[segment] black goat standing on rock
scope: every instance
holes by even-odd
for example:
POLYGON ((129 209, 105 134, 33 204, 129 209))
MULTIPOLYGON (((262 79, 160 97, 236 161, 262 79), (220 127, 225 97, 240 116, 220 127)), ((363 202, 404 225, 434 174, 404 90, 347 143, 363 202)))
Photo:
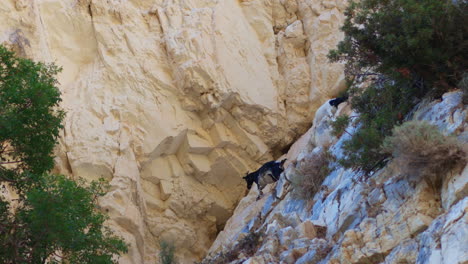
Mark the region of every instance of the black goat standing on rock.
POLYGON ((257 184, 258 189, 260 193, 257 200, 263 195, 262 189, 268 184, 278 181, 282 172, 285 170, 283 166, 286 159, 279 162, 277 161, 270 161, 264 164, 256 171, 251 173, 247 172, 247 175, 243 178, 247 183, 247 188, 250 190, 254 182, 257 184))

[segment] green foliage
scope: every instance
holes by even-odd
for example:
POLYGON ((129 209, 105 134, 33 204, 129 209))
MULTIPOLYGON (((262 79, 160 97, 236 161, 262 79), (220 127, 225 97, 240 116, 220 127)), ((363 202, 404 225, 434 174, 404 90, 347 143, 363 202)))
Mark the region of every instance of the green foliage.
POLYGON ((0 263, 43 263, 47 260, 54 259, 58 262, 65 260, 71 263, 115 263, 114 255, 126 251, 126 244, 103 225, 106 218, 96 207, 97 198, 105 194, 105 185, 104 181, 94 182, 87 186, 83 183, 79 184, 62 176, 44 174, 39 183, 28 191, 24 197, 20 198, 22 203, 17 205, 15 212, 7 210, 8 204, 3 201, 0 236, 0 263))
POLYGON ((345 39, 339 43, 337 49, 330 52, 329 58, 334 61, 343 60, 347 61, 347 70, 348 76, 361 74, 370 68, 374 71, 388 76, 408 78, 413 77, 423 78, 427 87, 431 87, 435 84, 448 87, 454 87, 467 67, 468 59, 466 51, 468 47, 467 39, 468 25, 468 2, 461 1, 418 0, 365 0, 357 2, 351 2, 345 13, 346 17, 344 25, 342 29, 345 33, 345 39))
POLYGON ((315 194, 319 191, 323 181, 332 171, 334 169, 329 165, 335 161, 335 157, 328 151, 321 151, 319 152, 314 152, 309 156, 304 159, 298 164, 297 168, 296 173, 292 179, 291 178, 293 189, 292 194, 294 198, 306 200, 312 200, 315 194))
POLYGON ((36 174, 40 174, 52 168, 54 163, 52 153, 61 126, 61 122, 65 113, 57 108, 60 101, 60 92, 55 86, 57 82, 55 75, 61 70, 56 65, 50 64, 37 63, 27 59, 17 57, 11 52, 0 46, 0 165, 12 164, 7 170, 4 166, 0 166, 0 179, 14 182, 20 171, 29 171, 36 174))
POLYGON ((83 182, 78 183, 63 176, 47 174, 53 166, 53 152, 64 115, 63 111, 58 108, 60 94, 55 76, 61 70, 52 64, 48 65, 17 57, 0 45, 0 183, 3 188, 10 186, 19 198, 10 200, 0 195, 0 263, 116 263, 115 257, 122 252, 126 252, 127 248, 124 242, 103 225, 107 217, 101 213, 97 205, 97 199, 105 194, 106 184, 101 181, 87 185, 83 182))
POLYGON ((172 264, 176 263, 175 260, 174 256, 175 248, 174 244, 170 243, 166 241, 161 241, 160 244, 160 254, 159 252, 160 259, 160 263, 163 264, 172 264))
MULTIPOLYGON (((454 88, 466 71, 468 60, 466 51, 468 26, 467 16, 468 10, 468 3, 436 0, 364 0, 357 2, 351 2, 345 13, 346 19, 343 28, 345 39, 339 43, 336 50, 330 51, 329 56, 330 61, 346 61, 345 73, 351 88, 348 90, 352 107, 360 116, 354 122, 358 127, 357 132, 343 145, 346 157, 339 161, 343 166, 360 170, 368 173, 383 166, 389 154, 381 152, 381 145, 385 137, 390 134, 394 125, 399 124, 420 99, 428 95, 437 97, 450 88, 454 88)), ((341 132, 346 120, 343 118, 332 124, 337 134, 341 132)))
POLYGON ((433 186, 440 187, 442 176, 459 165, 466 165, 467 157, 462 147, 455 137, 442 134, 437 127, 424 121, 409 121, 400 126, 394 127, 392 136, 387 137, 384 141, 383 150, 393 156, 400 169, 405 173, 409 175, 419 175, 429 182, 433 186))
POLYGON ((338 137, 342 135, 345 131, 345 130, 348 126, 350 121, 350 117, 347 115, 342 115, 338 117, 333 121, 331 123, 332 130, 331 134, 338 137))
POLYGON ((350 140, 346 141, 343 146, 345 157, 339 161, 344 167, 358 169, 368 173, 383 166, 385 160, 389 155, 381 152, 380 147, 385 137, 390 134, 394 125, 402 123, 406 114, 415 106, 418 90, 413 86, 405 82, 401 82, 382 80, 378 83, 374 83, 369 86, 362 92, 357 89, 351 89, 350 93, 353 95, 351 102, 352 107, 359 115, 356 121, 359 127, 350 140))

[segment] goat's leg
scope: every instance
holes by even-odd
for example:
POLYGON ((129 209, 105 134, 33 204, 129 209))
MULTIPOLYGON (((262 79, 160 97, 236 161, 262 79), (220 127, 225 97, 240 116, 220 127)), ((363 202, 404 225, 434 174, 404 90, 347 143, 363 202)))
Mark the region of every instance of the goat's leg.
POLYGON ((259 195, 258 195, 256 200, 259 201, 257 200, 261 200, 260 199, 263 195, 262 189, 259 188, 259 195))
POLYGON ((277 196, 276 184, 274 189, 273 187, 273 191, 271 192, 273 192, 273 196, 277 199, 280 200, 281 198, 277 196))

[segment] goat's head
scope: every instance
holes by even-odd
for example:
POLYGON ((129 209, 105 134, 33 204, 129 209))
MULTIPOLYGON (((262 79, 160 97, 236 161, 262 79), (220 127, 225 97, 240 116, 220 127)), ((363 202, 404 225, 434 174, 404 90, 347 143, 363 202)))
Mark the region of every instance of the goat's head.
POLYGON ((254 175, 252 175, 249 171, 245 174, 247 175, 242 178, 246 181, 247 184, 247 188, 250 190, 253 184, 254 180, 254 175))

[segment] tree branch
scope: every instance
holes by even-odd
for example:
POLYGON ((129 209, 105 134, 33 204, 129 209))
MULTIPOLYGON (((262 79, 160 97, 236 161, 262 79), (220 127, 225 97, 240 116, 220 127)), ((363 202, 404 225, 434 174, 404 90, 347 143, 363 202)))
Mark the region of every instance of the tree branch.
POLYGON ((23 162, 23 160, 19 160, 17 161, 12 161, 4 162, 0 162, 0 165, 8 164, 21 163, 23 162))

